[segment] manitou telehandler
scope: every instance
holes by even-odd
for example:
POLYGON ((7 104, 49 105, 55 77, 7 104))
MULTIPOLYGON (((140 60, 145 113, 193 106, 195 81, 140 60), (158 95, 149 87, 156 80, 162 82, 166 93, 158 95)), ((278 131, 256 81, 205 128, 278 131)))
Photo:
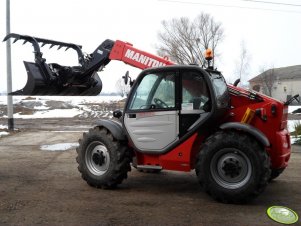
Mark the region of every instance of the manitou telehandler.
MULTIPOLYGON (((217 200, 227 203, 240 203, 248 201, 262 193, 268 182, 276 177, 287 167, 290 156, 290 138, 287 129, 287 104, 258 93, 227 84, 221 73, 211 67, 204 68, 194 65, 176 65, 172 62, 137 49, 125 42, 106 40, 90 55, 84 56, 77 45, 12 34, 4 39, 13 37, 34 43, 36 63, 25 63, 30 81, 26 86, 32 86, 28 91, 34 94, 56 93, 71 94, 95 94, 101 91, 101 83, 96 73, 112 60, 119 60, 138 68, 144 69, 134 82, 126 73, 124 80, 131 83, 132 87, 123 111, 119 110, 114 111, 115 120, 99 120, 95 127, 84 133, 77 149, 78 168, 83 178, 89 185, 99 188, 114 188, 125 179, 132 166, 141 170, 172 170, 188 172, 195 169, 197 177, 204 190, 217 200), (75 48, 79 56, 80 67, 67 67, 56 64, 46 64, 39 50, 39 42, 46 44, 75 48)), ((210 54, 206 60, 211 59, 210 54)))

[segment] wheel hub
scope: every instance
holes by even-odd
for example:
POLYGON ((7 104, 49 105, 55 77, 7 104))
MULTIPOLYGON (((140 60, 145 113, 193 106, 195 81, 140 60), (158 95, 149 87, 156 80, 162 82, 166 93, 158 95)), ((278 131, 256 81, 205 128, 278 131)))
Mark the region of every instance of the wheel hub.
POLYGON ((93 141, 88 147, 85 156, 85 160, 88 170, 93 174, 97 176, 99 176, 105 174, 109 168, 110 162, 110 155, 108 150, 104 144, 98 141, 93 141))
POLYGON ((101 166, 105 163, 105 157, 102 151, 97 150, 97 152, 93 154, 92 159, 95 164, 101 166))
POLYGON ((222 165, 222 170, 224 171, 224 175, 226 176, 230 176, 232 178, 239 176, 241 172, 242 168, 240 163, 237 159, 231 158, 229 158, 225 160, 222 165))
POLYGON ((230 189, 236 189, 245 185, 249 180, 251 176, 252 168, 251 163, 248 157, 241 151, 237 149, 233 148, 225 148, 215 153, 211 161, 210 166, 211 174, 216 183, 225 188, 230 189))

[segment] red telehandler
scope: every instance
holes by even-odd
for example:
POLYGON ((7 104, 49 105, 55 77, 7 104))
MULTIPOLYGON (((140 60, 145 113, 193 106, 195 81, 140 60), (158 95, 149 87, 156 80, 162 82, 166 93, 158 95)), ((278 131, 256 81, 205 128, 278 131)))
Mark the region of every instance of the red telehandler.
MULTIPOLYGON (((284 103, 258 93, 227 84, 221 73, 211 67, 203 68, 196 65, 175 65, 171 62, 135 48, 131 44, 120 41, 106 40, 91 54, 84 58, 79 57, 82 66, 67 69, 57 64, 46 64, 44 60, 39 59, 34 63, 25 63, 28 70, 28 76, 37 82, 39 76, 30 73, 42 74, 44 66, 51 76, 48 80, 39 80, 42 86, 31 89, 35 92, 40 94, 40 87, 44 87, 54 93, 66 89, 64 95, 78 92, 79 87, 87 94, 91 88, 93 95, 100 91, 100 82, 95 74, 99 69, 104 67, 111 60, 119 60, 132 66, 144 69, 134 82, 126 73, 124 77, 125 83, 130 82, 132 87, 123 111, 115 110, 113 114, 116 120, 99 120, 95 127, 84 133, 77 149, 77 158, 78 168, 83 178, 89 185, 99 188, 114 188, 125 179, 132 166, 140 170, 173 170, 187 172, 195 170, 198 179, 204 190, 217 200, 226 203, 241 203, 249 201, 262 193, 269 181, 275 178, 287 167, 290 156, 290 138, 287 129, 287 122, 288 102, 284 103)), ((33 41, 32 43, 40 42, 70 47, 65 43, 11 34, 5 40, 11 37, 33 41)), ((35 51, 36 58, 42 55, 35 51)), ((81 49, 76 47, 79 54, 81 49)))

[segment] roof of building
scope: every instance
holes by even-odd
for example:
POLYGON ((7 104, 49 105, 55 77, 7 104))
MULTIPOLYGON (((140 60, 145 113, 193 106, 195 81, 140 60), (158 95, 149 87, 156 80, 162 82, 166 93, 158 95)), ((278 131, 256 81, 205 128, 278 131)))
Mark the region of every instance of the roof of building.
MULTIPOLYGON (((274 68, 274 72, 273 72, 277 79, 282 80, 286 79, 290 79, 301 78, 301 65, 297 65, 293 66, 277 68, 274 68)), ((249 82, 256 82, 260 81, 261 77, 266 75, 273 70, 273 69, 270 69, 266 71, 249 80, 249 82)))

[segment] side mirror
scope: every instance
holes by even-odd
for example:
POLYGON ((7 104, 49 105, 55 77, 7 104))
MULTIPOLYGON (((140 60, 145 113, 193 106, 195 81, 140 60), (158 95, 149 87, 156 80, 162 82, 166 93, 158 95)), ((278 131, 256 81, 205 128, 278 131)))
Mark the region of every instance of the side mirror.
POLYGON ((116 110, 114 110, 113 113, 113 117, 118 118, 118 119, 121 118, 122 114, 122 111, 118 109, 116 110))
POLYGON ((125 80, 124 81, 125 85, 127 85, 129 81, 129 84, 131 88, 133 84, 134 84, 135 80, 132 81, 131 77, 129 75, 129 71, 127 71, 125 75, 121 77, 125 80))
POLYGON ((131 81, 131 78, 129 76, 129 71, 126 71, 126 74, 122 77, 124 80, 125 85, 129 84, 128 83, 129 77, 131 81))

